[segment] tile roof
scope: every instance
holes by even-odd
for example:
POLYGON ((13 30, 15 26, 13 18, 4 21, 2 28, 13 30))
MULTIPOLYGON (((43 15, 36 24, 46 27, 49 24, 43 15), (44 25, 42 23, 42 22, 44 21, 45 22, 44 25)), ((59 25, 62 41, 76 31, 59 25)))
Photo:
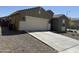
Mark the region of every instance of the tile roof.
POLYGON ((57 14, 53 15, 54 18, 58 18, 62 16, 66 16, 63 14, 57 14))

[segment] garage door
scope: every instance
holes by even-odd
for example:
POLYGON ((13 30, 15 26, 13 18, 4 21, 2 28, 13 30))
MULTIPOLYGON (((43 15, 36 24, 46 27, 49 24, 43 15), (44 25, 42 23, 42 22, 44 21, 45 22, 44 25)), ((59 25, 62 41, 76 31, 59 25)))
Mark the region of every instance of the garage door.
POLYGON ((31 31, 35 31, 46 30, 50 30, 50 28, 49 19, 45 19, 36 17, 26 16, 25 18, 27 19, 24 21, 20 21, 19 28, 20 30, 31 31))

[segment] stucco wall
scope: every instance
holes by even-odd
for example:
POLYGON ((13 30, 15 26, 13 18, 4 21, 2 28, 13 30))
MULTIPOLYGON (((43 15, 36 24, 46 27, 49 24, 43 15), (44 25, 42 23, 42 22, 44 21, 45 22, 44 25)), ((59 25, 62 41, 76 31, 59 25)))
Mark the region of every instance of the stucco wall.
POLYGON ((34 31, 46 30, 50 30, 50 28, 49 19, 40 18, 36 17, 26 16, 25 18, 27 19, 24 21, 20 21, 19 24, 19 30, 34 31))

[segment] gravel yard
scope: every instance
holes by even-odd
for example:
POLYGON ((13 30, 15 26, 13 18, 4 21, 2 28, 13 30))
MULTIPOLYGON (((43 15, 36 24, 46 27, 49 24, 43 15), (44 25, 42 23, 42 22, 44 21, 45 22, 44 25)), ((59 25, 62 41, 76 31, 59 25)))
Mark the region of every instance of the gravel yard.
POLYGON ((27 33, 25 34, 16 35, 6 36, 0 36, 0 52, 4 53, 7 52, 12 53, 10 52, 15 53, 54 53, 58 52, 54 49, 45 44, 37 39, 36 39, 28 34, 27 33))
POLYGON ((54 49, 42 42, 35 38, 23 31, 18 31, 14 32, 16 31, 11 31, 6 28, 8 27, 2 27, 2 31, 1 30, 0 32, 2 32, 2 36, 1 34, 0 37, 0 52, 3 53, 54 53, 58 52, 58 51, 54 49))
POLYGON ((68 32, 66 33, 60 33, 60 34, 73 38, 79 40, 79 33, 68 32))

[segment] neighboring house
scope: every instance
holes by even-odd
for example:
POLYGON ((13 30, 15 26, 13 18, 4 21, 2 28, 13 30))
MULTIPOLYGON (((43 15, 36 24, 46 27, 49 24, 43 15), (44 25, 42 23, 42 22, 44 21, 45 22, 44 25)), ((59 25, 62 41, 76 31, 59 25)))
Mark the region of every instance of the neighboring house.
MULTIPOLYGON (((19 30, 32 31, 37 31, 46 30, 50 30, 50 26, 51 24, 49 22, 51 19, 53 15, 54 14, 51 14, 45 10, 41 7, 36 7, 34 8, 26 9, 18 11, 17 11, 14 13, 8 16, 8 20, 10 21, 10 25, 13 27, 15 28, 13 29, 19 30)), ((53 13, 53 12, 52 11, 52 13, 53 13)))
POLYGON ((54 14, 51 10, 47 10, 47 11, 50 15, 54 15, 54 14))
POLYGON ((62 14, 56 14, 58 15, 54 15, 51 22, 51 29, 52 31, 61 32, 66 32, 68 24, 68 20, 67 16, 66 16, 62 14))
POLYGON ((1 17, 0 20, 0 25, 5 27, 6 26, 7 28, 8 24, 8 20, 6 20, 6 17, 1 17))

